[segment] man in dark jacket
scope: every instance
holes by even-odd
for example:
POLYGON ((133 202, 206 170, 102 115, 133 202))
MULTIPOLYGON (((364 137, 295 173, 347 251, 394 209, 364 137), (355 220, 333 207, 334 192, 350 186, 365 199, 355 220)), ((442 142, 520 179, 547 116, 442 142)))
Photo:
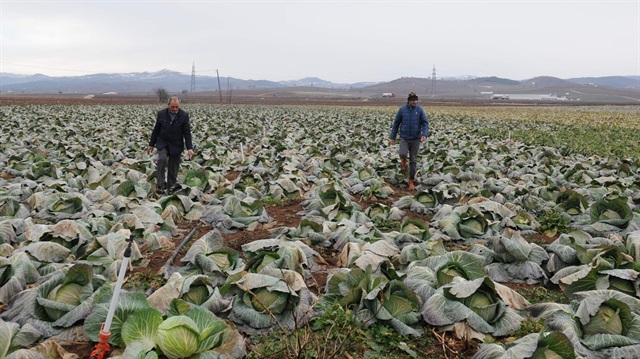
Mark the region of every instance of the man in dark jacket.
POLYGON ((168 107, 158 112, 156 120, 149 143, 147 154, 151 154, 155 146, 158 153, 157 176, 156 192, 160 194, 165 191, 169 194, 179 188, 177 181, 177 176, 181 160, 181 155, 186 144, 189 160, 193 155, 192 138, 188 113, 180 108, 179 100, 176 96, 169 98, 168 107))
POLYGON ((401 159, 401 167, 404 172, 407 168, 407 155, 409 158, 409 181, 408 186, 411 191, 415 189, 415 182, 417 156, 420 147, 420 143, 426 141, 429 130, 429 122, 424 110, 417 104, 418 100, 418 96, 413 92, 408 95, 407 104, 403 105, 398 111, 394 120, 390 136, 390 144, 394 146, 396 136, 400 131, 400 142, 399 155, 401 159))

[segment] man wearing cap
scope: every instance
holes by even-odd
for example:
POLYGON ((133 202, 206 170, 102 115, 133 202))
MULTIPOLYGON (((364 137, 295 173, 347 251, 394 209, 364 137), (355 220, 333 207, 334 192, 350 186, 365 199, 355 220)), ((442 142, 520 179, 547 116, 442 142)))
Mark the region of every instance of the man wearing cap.
POLYGON ((181 160, 181 155, 186 144, 189 160, 193 155, 193 150, 189 116, 188 112, 180 109, 180 102, 178 98, 174 96, 169 99, 167 108, 159 111, 155 123, 147 150, 147 155, 152 153, 154 146, 157 150, 158 154, 157 175, 156 192, 161 195, 165 191, 169 194, 178 189, 177 176, 181 160))
POLYGON ((408 187, 411 191, 415 189, 415 179, 417 163, 416 159, 420 147, 420 143, 426 141, 429 130, 429 122, 423 108, 417 105, 418 97, 413 91, 408 96, 406 104, 399 108, 394 120, 390 136, 390 145, 394 145, 396 136, 400 131, 400 142, 399 155, 401 159, 401 167, 404 172, 407 168, 407 157, 409 157, 409 180, 408 187))

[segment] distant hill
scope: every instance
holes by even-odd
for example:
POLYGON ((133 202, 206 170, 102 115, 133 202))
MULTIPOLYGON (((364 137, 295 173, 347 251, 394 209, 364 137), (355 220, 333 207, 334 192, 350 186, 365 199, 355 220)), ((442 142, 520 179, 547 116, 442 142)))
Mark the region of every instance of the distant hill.
MULTIPOLYGON (((212 92, 220 90, 230 95, 242 92, 248 96, 275 97, 281 96, 308 97, 318 96, 343 98, 347 96, 360 100, 381 98, 383 93, 395 93, 397 98, 389 101, 396 101, 405 97, 410 92, 416 92, 421 99, 433 98, 446 100, 457 99, 471 100, 492 98, 494 94, 515 95, 511 99, 546 99, 553 97, 564 100, 570 100, 636 103, 640 101, 640 77, 609 76, 611 77, 562 79, 554 77, 542 76, 522 81, 518 81, 495 76, 487 77, 477 77, 469 75, 434 79, 428 78, 405 77, 382 83, 363 82, 357 83, 334 83, 314 77, 291 81, 247 80, 228 77, 197 76, 195 83, 196 92, 201 93, 212 92)), ((0 72, 0 92, 22 94, 97 94, 108 93, 153 95, 154 89, 163 88, 173 94, 188 93, 191 88, 191 76, 170 70, 163 70, 155 72, 96 74, 81 76, 54 77, 38 74, 27 76, 0 72)))
POLYGON ((526 87, 537 87, 541 88, 550 87, 567 86, 571 86, 575 84, 570 81, 564 80, 559 78, 546 76, 539 76, 541 77, 536 77, 532 79, 526 80, 521 82, 522 85, 526 87))
MULTIPOLYGON (((29 93, 103 93, 107 92, 128 93, 151 93, 153 89, 161 87, 172 93, 178 93, 191 90, 191 76, 170 70, 162 70, 155 72, 109 74, 97 74, 81 76, 57 77, 51 77, 40 74, 28 76, 5 73, 0 73, 0 92, 29 93)), ((229 77, 220 77, 219 82, 217 77, 197 75, 195 83, 196 91, 201 91, 261 89, 304 86, 343 89, 366 87, 374 83, 338 84, 316 78, 307 78, 299 80, 278 82, 265 80, 246 80, 229 77)))
MULTIPOLYGON (((384 83, 381 83, 364 88, 368 91, 375 91, 381 94, 391 92, 402 98, 407 96, 410 92, 414 92, 421 98, 428 96, 432 93, 432 80, 429 78, 404 77, 384 83)), ((447 88, 464 86, 465 81, 451 80, 437 80, 436 85, 436 89, 441 93, 445 93, 447 88)))
POLYGON ((466 80, 446 80, 438 79, 434 82, 429 78, 417 78, 407 77, 365 88, 368 91, 374 91, 376 97, 381 97, 383 93, 394 92, 399 99, 404 99, 409 92, 416 92, 420 98, 426 102, 439 99, 446 100, 458 99, 467 100, 491 99, 494 94, 507 95, 513 100, 536 101, 562 100, 571 101, 605 102, 614 103, 640 103, 640 91, 633 89, 597 86, 593 84, 578 83, 554 77, 542 76, 522 81, 517 81, 493 76, 477 78, 466 80))
POLYGON ((491 77, 484 77, 476 78, 470 81, 470 83, 487 84, 493 84, 512 85, 516 85, 520 84, 520 81, 517 81, 493 76, 491 77))
POLYGON ((335 83, 328 81, 315 77, 309 77, 298 80, 282 81, 278 82, 284 86, 291 87, 310 87, 333 88, 339 89, 360 88, 375 85, 375 82, 369 82, 347 83, 335 83))
POLYGON ((630 76, 626 77, 622 76, 610 76, 606 77, 590 77, 572 78, 567 80, 575 83, 590 84, 594 84, 600 86, 606 86, 615 88, 636 89, 640 89, 640 76, 630 76))
MULTIPOLYGON (((129 93, 152 93, 154 88, 164 88, 170 92, 177 93, 190 90, 191 84, 191 76, 168 70, 162 70, 157 72, 128 73, 112 74, 97 74, 81 76, 59 77, 51 77, 43 75, 23 76, 4 73, 0 73, 0 91, 4 92, 11 91, 17 93, 102 93, 106 92, 129 93)), ((235 89, 264 88, 276 88, 286 86, 277 82, 262 80, 245 80, 228 77, 220 77, 219 83, 217 77, 205 76, 196 76, 196 91, 207 91, 235 89)))

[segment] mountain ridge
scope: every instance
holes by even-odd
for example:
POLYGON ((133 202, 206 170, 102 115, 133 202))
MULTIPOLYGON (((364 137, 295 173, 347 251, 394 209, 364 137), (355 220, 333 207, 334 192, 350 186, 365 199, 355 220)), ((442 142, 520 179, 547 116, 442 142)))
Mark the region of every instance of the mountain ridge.
MULTIPOLYGON (((609 92, 608 96, 637 99, 640 95, 640 76, 583 77, 566 79, 548 76, 541 76, 521 81, 508 79, 495 76, 479 77, 468 75, 453 77, 439 78, 434 82, 431 78, 403 77, 386 82, 335 83, 315 77, 309 77, 289 81, 247 80, 230 77, 218 77, 200 75, 196 77, 196 92, 222 91, 226 92, 259 90, 280 91, 288 90, 302 92, 306 88, 313 88, 313 92, 329 91, 347 93, 357 96, 377 97, 385 93, 403 94, 414 91, 422 96, 449 98, 477 98, 495 93, 546 94, 554 94, 570 97, 574 94, 589 94, 593 97, 594 89, 609 92)), ((75 76, 53 77, 41 74, 27 75, 0 73, 0 93, 45 94, 74 94, 116 93, 125 94, 153 94, 155 89, 163 88, 172 93, 189 93, 191 85, 191 75, 165 69, 155 72, 105 73, 75 76)))

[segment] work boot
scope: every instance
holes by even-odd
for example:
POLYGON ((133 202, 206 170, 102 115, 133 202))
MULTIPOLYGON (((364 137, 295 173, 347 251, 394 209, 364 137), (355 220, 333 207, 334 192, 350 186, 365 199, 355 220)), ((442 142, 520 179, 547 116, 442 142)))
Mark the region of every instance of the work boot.
POLYGON ((401 169, 404 171, 408 170, 407 169, 407 158, 401 158, 401 169))
POLYGON ((411 190, 415 190, 414 180, 409 180, 408 185, 408 189, 411 190))
POLYGON ((167 190, 167 195, 170 195, 176 192, 181 189, 181 185, 179 184, 175 184, 167 190))

